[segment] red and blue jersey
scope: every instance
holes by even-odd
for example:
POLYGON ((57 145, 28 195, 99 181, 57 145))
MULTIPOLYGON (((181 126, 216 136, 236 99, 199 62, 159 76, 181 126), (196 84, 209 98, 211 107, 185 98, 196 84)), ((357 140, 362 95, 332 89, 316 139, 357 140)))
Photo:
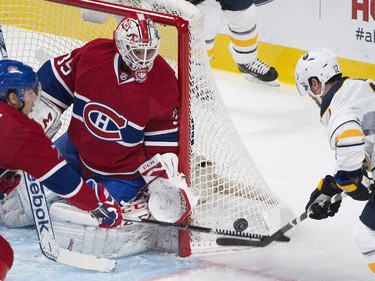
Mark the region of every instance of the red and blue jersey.
POLYGON ((95 194, 89 185, 81 178, 79 174, 73 171, 71 167, 61 156, 50 140, 45 134, 41 126, 36 122, 28 117, 17 109, 1 101, 0 103, 0 175, 7 170, 22 170, 30 174, 51 190, 63 197, 78 207, 85 210, 92 210, 96 208, 98 203, 95 194))
POLYGON ((85 176, 95 174, 117 178, 131 179, 139 176, 137 169, 140 165, 155 154, 160 153, 172 152, 177 154, 178 144, 178 93, 177 80, 174 72, 165 60, 159 56, 155 59, 153 67, 149 73, 146 81, 142 84, 138 83, 124 70, 122 58, 116 51, 113 41, 108 39, 96 39, 77 49, 68 54, 63 55, 46 62, 37 73, 47 98, 64 110, 73 104, 73 110, 72 119, 68 129, 68 135, 78 150, 85 176))

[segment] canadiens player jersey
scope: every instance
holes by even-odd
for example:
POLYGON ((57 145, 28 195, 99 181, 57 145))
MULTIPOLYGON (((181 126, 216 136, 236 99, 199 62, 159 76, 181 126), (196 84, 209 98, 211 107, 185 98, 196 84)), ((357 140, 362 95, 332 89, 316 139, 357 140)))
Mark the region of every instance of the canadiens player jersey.
POLYGON ((0 176, 7 170, 21 170, 25 171, 37 179, 51 190, 70 201, 78 207, 85 210, 91 210, 97 208, 97 200, 92 190, 72 168, 67 163, 64 159, 60 157, 58 150, 54 147, 52 143, 46 136, 41 126, 15 108, 1 101, 0 104, 0 176))
POLYGON ((78 149, 85 176, 91 176, 96 174, 118 178, 131 179, 139 176, 137 169, 142 163, 157 153, 177 152, 178 146, 178 89, 175 74, 164 59, 157 57, 145 83, 139 84, 121 67, 123 62, 120 55, 116 51, 113 41, 108 39, 96 39, 77 49, 68 54, 63 55, 46 62, 37 73, 47 98, 64 110, 73 104, 73 110, 72 119, 68 129, 68 136, 78 149))

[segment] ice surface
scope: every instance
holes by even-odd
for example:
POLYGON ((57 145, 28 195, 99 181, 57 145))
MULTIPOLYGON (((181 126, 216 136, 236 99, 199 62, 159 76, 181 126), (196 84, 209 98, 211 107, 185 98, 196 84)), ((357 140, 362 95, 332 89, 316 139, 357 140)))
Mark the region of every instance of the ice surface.
MULTIPOLYGON (((188 258, 180 258, 167 253, 152 252, 126 258, 120 259, 116 271, 112 273, 101 273, 80 270, 50 261, 41 254, 34 229, 10 229, 0 226, 0 233, 10 241, 15 251, 15 261, 12 269, 8 275, 7 281, 44 280, 84 280, 159 281, 196 281, 272 281, 329 281, 340 280, 367 281, 375 279, 368 268, 366 261, 357 250, 350 236, 352 227, 356 222, 364 204, 349 198, 345 198, 339 213, 333 218, 322 221, 307 219, 298 226, 293 233, 291 241, 287 243, 275 242, 264 248, 233 251, 224 253, 193 256, 188 258)), ((302 213, 309 196, 322 176, 332 173, 334 164, 334 155, 329 149, 319 119, 319 109, 309 97, 300 97, 293 86, 282 85, 277 88, 251 83, 245 80, 239 75, 216 71, 215 73, 222 96, 237 128, 256 164, 273 191, 292 207, 296 214, 302 213)))

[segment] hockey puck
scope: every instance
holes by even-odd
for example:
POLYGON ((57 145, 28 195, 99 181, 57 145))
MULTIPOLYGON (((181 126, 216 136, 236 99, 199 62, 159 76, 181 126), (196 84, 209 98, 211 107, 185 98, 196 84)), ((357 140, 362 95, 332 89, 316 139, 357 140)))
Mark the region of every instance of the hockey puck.
POLYGON ((235 221, 234 220, 233 226, 236 232, 241 232, 245 231, 248 227, 248 221, 244 218, 240 218, 235 221))

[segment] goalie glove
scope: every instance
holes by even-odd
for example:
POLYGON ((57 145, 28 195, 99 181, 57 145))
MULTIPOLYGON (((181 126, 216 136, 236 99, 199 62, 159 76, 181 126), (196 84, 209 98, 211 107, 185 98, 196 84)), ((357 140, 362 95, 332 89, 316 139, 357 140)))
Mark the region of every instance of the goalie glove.
POLYGON ((343 191, 337 187, 334 177, 327 175, 319 183, 317 188, 311 193, 310 199, 305 208, 308 213, 310 218, 318 220, 325 219, 329 217, 333 217, 338 211, 341 204, 341 200, 336 202, 332 204, 322 204, 322 202, 330 198, 336 194, 343 191))
POLYGON ((86 182, 94 189, 97 198, 99 202, 98 203, 98 207, 94 210, 90 212, 93 217, 97 219, 99 223, 99 227, 106 228, 112 228, 117 226, 121 224, 122 220, 122 212, 120 207, 117 201, 112 197, 101 183, 97 183, 91 179, 86 182))
POLYGON ((184 220, 191 210, 195 208, 199 200, 198 190, 188 187, 184 175, 177 172, 178 163, 178 159, 176 155, 172 153, 167 153, 162 156, 158 153, 140 166, 139 171, 149 186, 148 189, 150 197, 148 205, 151 214, 156 220, 161 221, 175 223, 180 223, 184 220))
POLYGON ((368 176, 368 172, 363 168, 362 168, 355 171, 349 172, 341 170, 337 172, 336 177, 337 186, 344 191, 355 200, 364 201, 368 200, 371 196, 371 190, 374 185, 374 180, 368 176))

